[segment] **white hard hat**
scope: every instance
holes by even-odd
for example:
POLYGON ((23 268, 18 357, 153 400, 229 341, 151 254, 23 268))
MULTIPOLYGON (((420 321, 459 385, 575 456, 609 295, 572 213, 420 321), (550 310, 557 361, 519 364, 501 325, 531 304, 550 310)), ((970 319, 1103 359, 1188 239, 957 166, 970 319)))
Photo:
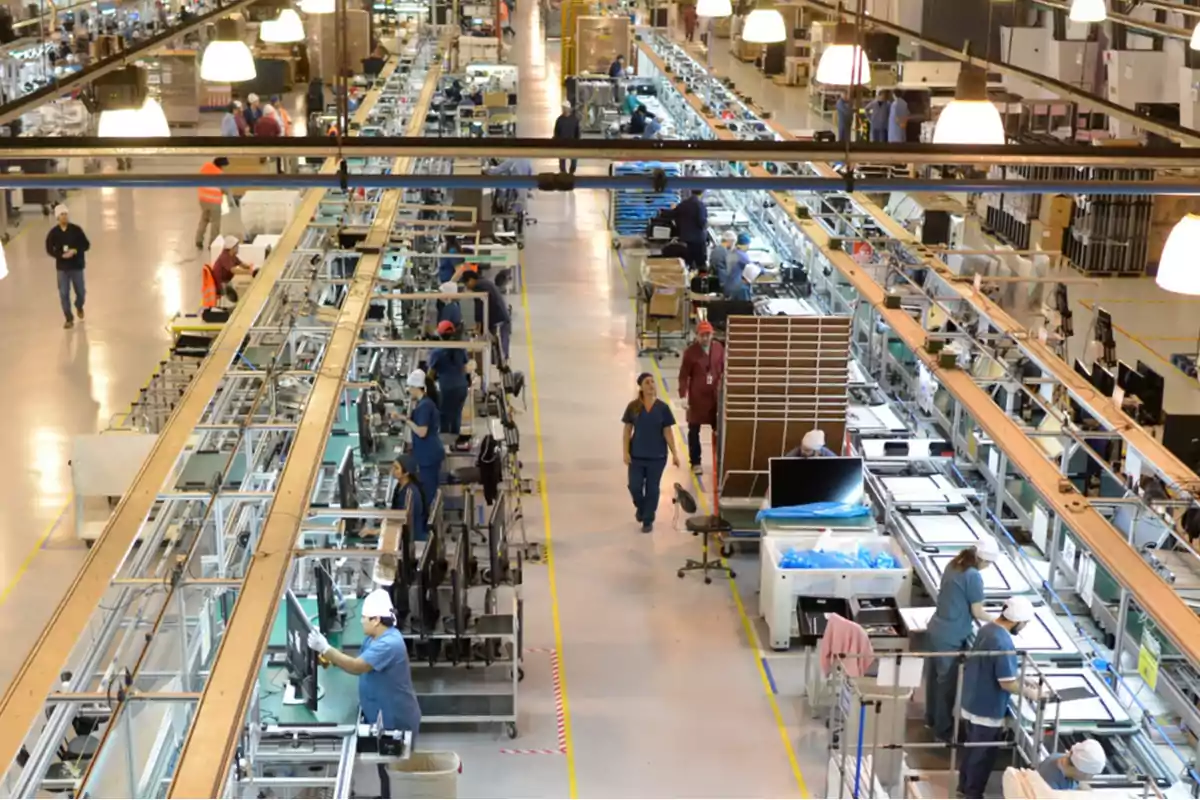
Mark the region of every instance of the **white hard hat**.
POLYGON ((1101 744, 1093 739, 1087 739, 1070 747, 1069 754, 1070 763, 1081 772, 1090 775, 1096 775, 1102 772, 1106 763, 1106 754, 1101 744))
POLYGON ((562 111, 571 111, 572 107, 571 103, 564 101, 562 105, 562 111))
POLYGON ((985 534, 980 536, 979 541, 975 544, 976 553, 978 557, 990 562, 996 562, 1001 554, 1001 550, 995 538, 985 534))
POLYGON ((1031 602, 1027 598, 1020 596, 1010 597, 1006 603, 1002 612, 1002 616, 1010 621, 1019 623, 1031 620, 1034 616, 1034 608, 1031 602))
POLYGON ((445 294, 457 294, 459 290, 459 284, 454 281, 448 281, 439 285, 439 292, 445 294))
POLYGON ((426 388, 426 376, 425 372, 419 369, 417 369, 410 372, 407 377, 407 386, 411 388, 426 388))
POLYGON ((251 103, 258 102, 260 98, 257 94, 253 93, 247 94, 247 101, 251 103))
POLYGON ((382 589, 372 590, 364 599, 361 608, 361 616, 369 618, 394 617, 394 610, 391 598, 388 592, 382 589))
POLYGON ((273 105, 268 104, 263 105, 263 112, 264 116, 271 117, 276 116, 276 110, 273 105))
POLYGON ((54 212, 55 217, 69 214, 69 208, 64 204, 60 204, 55 207, 54 212))
POLYGON ((722 242, 735 242, 737 238, 737 234, 734 230, 730 229, 723 232, 721 239, 722 242))
POLYGON ((752 284, 762 274, 762 269, 757 264, 751 263, 745 266, 742 274, 745 281, 752 284))
POLYGON ((802 439, 802 447, 809 450, 816 451, 824 447, 826 443, 826 437, 824 432, 819 429, 814 429, 807 432, 802 439))
POLYGON ((222 245, 224 249, 232 249, 240 244, 239 238, 233 235, 227 235, 223 237, 222 245))

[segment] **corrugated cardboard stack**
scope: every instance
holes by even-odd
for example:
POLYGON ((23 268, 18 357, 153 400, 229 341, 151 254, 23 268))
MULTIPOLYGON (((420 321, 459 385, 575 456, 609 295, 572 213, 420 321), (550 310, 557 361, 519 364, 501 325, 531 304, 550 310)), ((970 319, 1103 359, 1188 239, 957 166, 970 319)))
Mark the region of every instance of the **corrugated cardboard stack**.
POLYGON ((646 312, 662 330, 682 330, 685 323, 687 287, 687 270, 681 258, 647 258, 643 264, 642 282, 651 288, 646 312))

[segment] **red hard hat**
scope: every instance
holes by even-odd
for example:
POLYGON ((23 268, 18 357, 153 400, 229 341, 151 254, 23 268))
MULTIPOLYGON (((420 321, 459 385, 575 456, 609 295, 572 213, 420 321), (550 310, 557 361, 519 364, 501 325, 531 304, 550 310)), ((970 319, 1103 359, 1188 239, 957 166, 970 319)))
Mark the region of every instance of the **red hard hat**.
POLYGON ((699 322, 697 328, 697 333, 700 334, 709 333, 713 333, 714 329, 711 323, 706 320, 699 322))
POLYGON ((455 328, 454 323, 448 320, 442 320, 437 327, 437 332, 439 335, 443 335, 454 332, 455 328))

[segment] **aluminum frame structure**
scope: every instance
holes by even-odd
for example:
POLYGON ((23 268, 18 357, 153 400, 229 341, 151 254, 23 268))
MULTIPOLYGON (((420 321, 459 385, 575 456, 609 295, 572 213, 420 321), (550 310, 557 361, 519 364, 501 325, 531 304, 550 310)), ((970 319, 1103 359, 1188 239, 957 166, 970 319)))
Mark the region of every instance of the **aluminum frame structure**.
MULTIPOLYGON (((5 795, 22 798, 53 789, 100 796, 159 796, 178 771, 214 757, 180 758, 180 749, 196 724, 205 722, 222 695, 208 690, 232 679, 225 642, 242 643, 247 621, 269 629, 280 588, 265 609, 244 611, 269 583, 261 582, 262 563, 281 551, 291 554, 292 540, 308 513, 309 492, 286 495, 296 487, 295 470, 279 469, 284 453, 293 465, 300 450, 329 431, 311 424, 336 412, 367 304, 375 291, 370 264, 379 260, 401 218, 417 220, 421 206, 403 203, 400 191, 359 198, 349 192, 309 191, 291 225, 230 318, 131 487, 0 704, 0 751, 6 754, 5 795), (345 224, 370 224, 370 235, 357 252, 360 270, 334 319, 314 313, 324 293, 341 281, 332 274, 327 236, 345 224), (61 761, 62 743, 80 715, 109 719, 94 756, 81 770, 61 761), (275 510, 285 499, 304 505, 290 517, 275 510), (271 549, 269 543, 286 539, 286 547, 271 549)), ((418 45, 412 67, 402 72, 390 61, 356 114, 361 123, 378 115, 401 116, 403 125, 418 133, 440 72, 441 47, 427 39, 418 45)), ((429 169, 431 165, 368 158, 349 165, 352 170, 429 169)), ((254 668, 233 679, 245 693, 255 685, 254 668)), ((339 163, 330 159, 321 172, 335 175, 339 163)), ((292 558, 275 558, 286 576, 292 558)), ((306 466, 318 472, 319 456, 306 466)))
MULTIPOLYGON (((842 193, 852 212, 833 222, 823 213, 820 197, 774 191, 756 198, 781 237, 786 230, 791 241, 790 253, 780 254, 806 266, 814 284, 821 284, 832 312, 853 314, 866 330, 887 329, 955 400, 954 429, 966 418, 1003 452, 1000 475, 1016 472, 1025 477, 1051 514, 1056 547, 1068 531, 1109 571, 1128 596, 1149 613, 1156 625, 1192 664, 1200 664, 1200 619, 1132 545, 1132 532, 1119 529, 1099 512, 1105 505, 1124 504, 1167 523, 1193 503, 1200 480, 1149 435, 1089 385, 1084 386, 1057 354, 941 262, 938 255, 917 241, 862 194, 842 193), (1134 493, 1110 500, 1089 499, 1080 494, 1038 445, 1011 403, 1001 407, 994 399, 994 386, 1002 384, 1012 396, 1023 394, 1061 419, 1064 413, 1037 396, 1041 383, 1026 385, 1015 369, 1017 358, 1029 358, 1043 371, 1042 382, 1053 382, 1062 397, 1073 398, 1108 430, 1102 435, 1124 440, 1177 493, 1177 499, 1150 506, 1134 493), (965 359, 995 364, 999 377, 977 378, 975 372, 943 364, 936 351, 950 339, 927 331, 921 321, 930 307, 937 307, 959 323, 960 331, 981 331, 976 335, 951 337, 965 359), (889 239, 892 264, 879 278, 853 258, 847 249, 856 239, 869 239, 874 243, 889 239), (907 282, 886 290, 887 276, 905 265, 923 266, 934 277, 922 288, 907 282), (867 219, 874 230, 868 238, 862 231, 867 219)), ((640 52, 662 75, 672 75, 694 111, 704 117, 706 95, 712 111, 719 114, 724 86, 701 87, 704 81, 718 82, 679 46, 656 34, 639 41, 640 52)), ((1083 448, 1095 460, 1099 457, 1082 443, 1082 434, 1066 424, 1063 430, 1064 447, 1083 448)), ((1052 556, 1049 588, 1065 566, 1056 550, 1052 556)), ((811 162, 805 168, 810 174, 832 175, 830 166, 811 162)), ((763 167, 738 165, 730 169, 753 176, 765 175, 763 167)), ((732 138, 734 134, 713 124, 712 131, 718 139, 732 138)), ((788 135, 772 125, 780 137, 788 135)))

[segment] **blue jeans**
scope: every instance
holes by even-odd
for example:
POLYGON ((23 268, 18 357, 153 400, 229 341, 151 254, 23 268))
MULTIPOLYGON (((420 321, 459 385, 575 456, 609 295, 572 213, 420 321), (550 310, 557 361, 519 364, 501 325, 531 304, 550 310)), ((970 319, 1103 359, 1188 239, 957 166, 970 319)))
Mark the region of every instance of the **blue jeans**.
POLYGON ((79 313, 83 311, 86 294, 85 282, 83 269, 68 269, 64 270, 57 270, 57 283, 61 307, 66 321, 73 321, 72 307, 70 300, 71 287, 74 287, 75 297, 74 307, 79 313))
POLYGON ((418 464, 417 478, 424 496, 424 506, 427 522, 429 513, 438 490, 440 482, 440 471, 444 461, 439 461, 431 464, 418 464))
POLYGON ((936 737, 943 741, 950 741, 953 733, 953 712, 957 693, 958 675, 958 665, 956 656, 926 657, 924 671, 925 695, 925 722, 933 731, 936 737))
MULTIPOLYGON (((963 752, 959 770, 958 793, 962 798, 983 798, 987 784, 993 770, 998 753, 998 745, 983 747, 962 747, 963 752)), ((999 742, 1003 735, 1003 728, 994 728, 963 721, 964 740, 967 744, 981 742, 999 742)))
POLYGON ((461 431, 462 413, 468 394, 468 385, 441 387, 441 398, 440 421, 442 433, 459 435, 461 431))
POLYGON ((632 500, 639 518, 645 524, 653 524, 660 496, 660 487, 661 479, 666 467, 666 459, 641 459, 633 458, 628 467, 628 486, 632 500))

